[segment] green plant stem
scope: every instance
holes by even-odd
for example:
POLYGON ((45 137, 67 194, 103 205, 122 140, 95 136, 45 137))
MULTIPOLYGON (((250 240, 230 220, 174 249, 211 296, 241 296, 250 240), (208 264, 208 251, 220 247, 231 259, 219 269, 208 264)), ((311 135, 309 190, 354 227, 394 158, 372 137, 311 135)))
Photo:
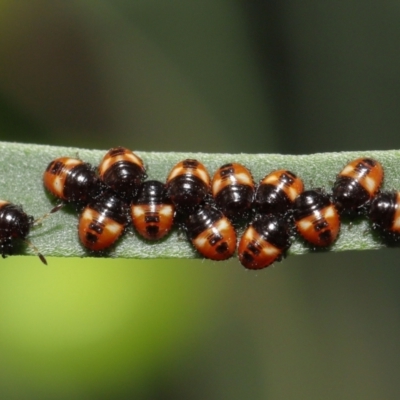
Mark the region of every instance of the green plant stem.
MULTIPOLYGON (((238 162, 247 166, 252 172, 256 182, 273 170, 284 168, 294 172, 303 179, 306 188, 322 188, 329 192, 337 174, 347 162, 355 158, 364 156, 373 157, 381 162, 385 170, 385 178, 384 189, 400 189, 400 151, 391 151, 370 151, 315 154, 309 155, 251 154, 221 154, 136 152, 145 162, 149 179, 165 180, 171 168, 178 162, 186 158, 195 158, 205 164, 211 175, 222 165, 229 162, 238 162)), ((38 145, 0 142, 0 179, 1 189, 0 198, 23 206, 25 211, 37 218, 47 213, 58 202, 44 190, 42 183, 42 175, 49 162, 53 159, 62 156, 78 157, 96 166, 107 151, 38 145)), ((76 257, 92 256, 80 245, 77 234, 77 226, 78 216, 72 206, 69 206, 52 215, 32 230, 29 238, 45 256, 76 257)), ((188 242, 183 234, 175 230, 166 239, 153 243, 141 239, 132 229, 104 256, 111 257, 134 258, 195 258, 199 257, 188 242)), ((378 235, 372 232, 370 224, 366 219, 361 218, 350 224, 344 220, 339 238, 328 251, 364 250, 384 247, 378 235)), ((310 248, 303 244, 301 240, 296 238, 288 254, 301 254, 310 252, 310 248)), ((28 246, 20 250, 25 254, 34 254, 28 246)))

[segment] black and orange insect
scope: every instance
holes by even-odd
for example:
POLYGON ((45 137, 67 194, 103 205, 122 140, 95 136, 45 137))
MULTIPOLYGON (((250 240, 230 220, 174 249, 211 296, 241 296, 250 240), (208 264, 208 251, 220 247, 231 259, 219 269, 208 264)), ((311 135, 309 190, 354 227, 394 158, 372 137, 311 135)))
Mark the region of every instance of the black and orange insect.
POLYGON ((303 191, 296 199, 294 205, 293 214, 296 227, 301 236, 309 243, 317 247, 327 247, 333 244, 337 238, 340 230, 340 221, 338 211, 327 195, 319 189, 303 191))
POLYGON ((241 217, 242 218, 247 216, 250 210, 252 205, 255 187, 254 181, 251 173, 244 165, 237 163, 229 163, 220 167, 215 173, 211 184, 212 190, 212 194, 215 200, 217 207, 229 218, 241 217))
POLYGON ((243 234, 239 242, 238 251, 239 260, 244 267, 248 269, 252 269, 256 270, 265 268, 274 263, 281 260, 285 254, 286 250, 290 247, 291 243, 290 238, 290 231, 288 223, 281 215, 271 214, 258 214, 243 234))
POLYGON ((272 172, 265 176, 260 182, 257 188, 253 206, 256 212, 262 214, 275 213, 284 214, 293 208, 294 202, 298 195, 303 192, 304 188, 303 181, 295 174, 289 170, 281 169, 272 172))
POLYGON ((84 247, 94 252, 100 252, 107 249, 114 244, 117 240, 124 232, 129 222, 128 212, 128 208, 123 200, 113 193, 106 192, 94 201, 90 203, 84 208, 79 217, 78 232, 80 240, 84 247))
POLYGON ((168 196, 179 211, 184 211, 184 212, 193 210, 203 202, 209 194, 210 190, 210 176, 205 166, 197 160, 191 159, 186 159, 175 165, 170 172, 167 178, 166 187, 168 196))
POLYGON ((78 159, 67 157, 61 157, 50 162, 43 175, 43 182, 46 189, 52 194, 63 201, 79 203, 84 205, 99 195, 102 190, 98 177, 96 175, 95 170, 90 164, 78 159))
POLYGON ((366 212, 371 201, 379 191, 383 181, 384 175, 384 170, 379 162, 371 158, 360 158, 349 162, 338 175, 333 187, 333 201, 340 213, 355 215, 366 212))
POLYGON ((149 240, 158 240, 165 236, 172 229, 175 211, 170 199, 166 195, 165 184, 159 181, 151 180, 143 183, 140 188, 136 199, 130 207, 132 222, 138 233, 145 238, 149 240))
POLYGON ((128 201, 130 201, 134 199, 141 184, 146 178, 146 171, 142 159, 130 150, 123 147, 115 147, 108 151, 101 161, 98 168, 100 179, 110 188, 116 192, 119 196, 128 201))
POLYGON ((216 208, 209 205, 200 208, 188 217, 184 226, 188 236, 196 250, 206 258, 219 261, 228 259, 232 256, 236 248, 236 241, 237 239, 235 230, 228 218, 224 216, 222 212, 216 208))
POLYGON ((391 239, 396 241, 400 241, 400 192, 396 191, 381 192, 372 200, 368 215, 373 224, 373 228, 378 230, 383 235, 385 239, 391 239))

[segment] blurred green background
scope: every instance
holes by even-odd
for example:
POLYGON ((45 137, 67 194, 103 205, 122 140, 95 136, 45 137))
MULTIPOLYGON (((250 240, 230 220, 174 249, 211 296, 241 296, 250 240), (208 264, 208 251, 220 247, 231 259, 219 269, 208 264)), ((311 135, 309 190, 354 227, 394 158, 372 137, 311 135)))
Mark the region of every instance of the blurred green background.
MULTIPOLYGON (((399 148, 400 104, 400 3, 394 0, 381 3, 352 0, 346 2, 227 0, 180 1, 72 0, 68 2, 41 0, 0 1, 0 140, 106 149, 118 145, 146 151, 261 152, 300 153, 399 148)), ((236 260, 220 263, 206 261, 74 259, 48 259, 50 266, 45 268, 36 257, 10 257, 0 262, 0 399, 399 399, 400 330, 399 251, 394 249, 384 251, 298 256, 259 273, 245 271, 236 260)))

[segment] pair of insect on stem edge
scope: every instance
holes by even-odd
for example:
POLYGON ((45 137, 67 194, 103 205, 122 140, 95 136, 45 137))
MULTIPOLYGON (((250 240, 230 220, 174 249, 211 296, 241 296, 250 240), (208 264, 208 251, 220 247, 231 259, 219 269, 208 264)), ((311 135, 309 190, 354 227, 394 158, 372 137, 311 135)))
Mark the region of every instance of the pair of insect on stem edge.
MULTIPOLYGON (((363 158, 352 161, 338 174, 331 196, 319 189, 304 191, 303 181, 290 171, 280 170, 269 172, 256 187, 251 172, 244 166, 237 163, 225 164, 217 170, 212 180, 203 164, 196 160, 184 160, 173 167, 165 184, 157 181, 145 181, 146 173, 142 160, 128 149, 119 147, 109 150, 99 165, 97 174, 95 168, 81 160, 64 157, 52 160, 44 173, 44 185, 54 195, 63 201, 76 203, 80 213, 78 229, 81 242, 89 251, 102 252, 114 243, 122 234, 131 219, 139 234, 149 240, 157 240, 165 236, 175 223, 185 229, 193 245, 204 257, 216 260, 228 259, 235 252, 237 243, 235 226, 250 222, 239 242, 238 255, 242 264, 248 269, 261 269, 281 259, 289 247, 294 232, 298 232, 304 240, 314 247, 328 247, 336 240, 340 227, 339 213, 357 215, 368 213, 376 227, 397 237, 393 224, 384 226, 380 215, 388 210, 381 204, 388 201, 387 194, 379 193, 383 178, 383 169, 379 162, 370 158, 363 158)), ((10 247, 3 247, 3 256, 12 252, 10 247)), ((393 202, 393 209, 397 209, 397 202, 393 202)), ((26 237, 25 231, 20 237, 26 237)))

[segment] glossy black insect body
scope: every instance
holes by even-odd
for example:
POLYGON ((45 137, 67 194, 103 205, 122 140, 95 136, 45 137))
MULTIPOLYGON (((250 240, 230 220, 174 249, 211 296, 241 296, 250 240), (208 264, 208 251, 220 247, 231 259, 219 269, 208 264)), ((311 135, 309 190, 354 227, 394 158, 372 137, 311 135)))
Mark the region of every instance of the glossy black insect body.
POLYGON ((294 201, 300 193, 304 191, 304 186, 302 180, 292 172, 287 170, 276 170, 265 176, 261 181, 256 192, 254 202, 254 208, 256 212, 264 214, 273 213, 285 214, 286 213, 293 208, 294 201))
POLYGON ((400 240, 400 192, 391 191, 393 192, 381 192, 372 200, 369 212, 369 217, 373 224, 374 228, 380 231, 384 238, 398 241, 400 240))
POLYGON ((50 162, 43 175, 43 182, 46 189, 55 196, 64 201, 69 202, 73 202, 85 205, 94 198, 99 195, 102 190, 99 180, 95 173, 95 169, 91 165, 80 160, 68 157, 61 157, 50 162))
POLYGON ((354 215, 361 214, 366 212, 371 201, 379 191, 383 181, 384 176, 384 172, 383 168, 379 162, 371 158, 360 158, 348 163, 337 176, 333 189, 333 200, 340 213, 354 215))
POLYGON ((200 205, 209 194, 210 190, 210 176, 205 166, 197 160, 191 159, 187 159, 180 162, 174 166, 168 175, 166 185, 167 191, 167 195, 178 210, 186 213, 191 211, 200 205))
POLYGON ((251 208, 253 200, 255 186, 251 172, 244 166, 238 163, 230 163, 222 166, 216 171, 211 184, 212 190, 212 194, 215 200, 217 206, 228 218, 242 218, 247 216, 251 208))
POLYGON ((0 200, 0 255, 4 258, 8 255, 12 255, 14 250, 15 241, 20 240, 24 242, 33 249, 43 263, 47 265, 47 262, 45 258, 38 250, 27 238, 32 227, 46 218, 51 214, 59 210, 62 206, 62 204, 55 207, 47 214, 37 220, 34 220, 33 216, 26 214, 21 207, 4 200, 0 200))
POLYGON ((98 168, 100 177, 103 182, 125 200, 130 201, 134 199, 141 184, 146 177, 146 171, 142 159, 130 150, 123 147, 117 147, 109 150, 103 158, 98 168))

